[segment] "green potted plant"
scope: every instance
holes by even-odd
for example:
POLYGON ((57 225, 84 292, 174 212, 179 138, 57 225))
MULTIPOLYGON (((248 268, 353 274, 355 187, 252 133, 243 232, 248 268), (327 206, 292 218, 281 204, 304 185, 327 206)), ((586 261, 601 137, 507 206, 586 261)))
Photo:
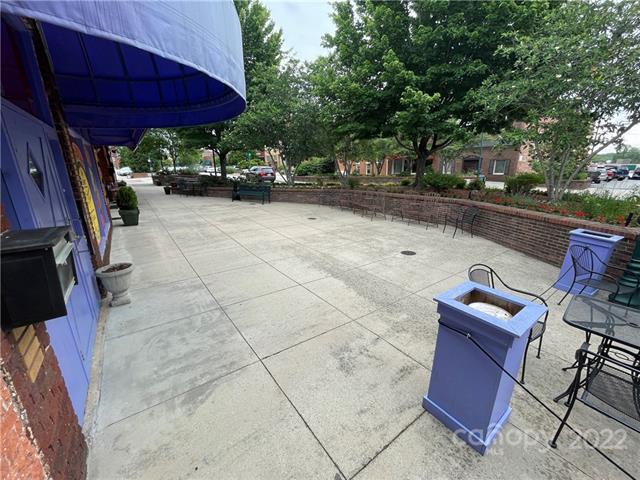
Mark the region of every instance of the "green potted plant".
POLYGON ((139 213, 137 196, 133 188, 127 186, 118 188, 116 198, 116 202, 119 210, 118 211, 125 225, 138 225, 139 213))

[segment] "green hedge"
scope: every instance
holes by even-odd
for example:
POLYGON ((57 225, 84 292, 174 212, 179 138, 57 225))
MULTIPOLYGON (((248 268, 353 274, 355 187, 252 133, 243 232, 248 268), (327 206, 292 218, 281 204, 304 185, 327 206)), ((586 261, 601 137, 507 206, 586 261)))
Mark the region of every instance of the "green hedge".
POLYGON ((439 192, 451 189, 461 189, 465 187, 466 182, 464 178, 458 175, 445 174, 433 172, 426 173, 421 180, 424 187, 431 188, 439 192))
POLYGON ((331 174, 335 173, 335 165, 333 159, 323 158, 313 158, 308 160, 301 162, 296 171, 296 176, 303 176, 318 175, 331 174))
POLYGON ((544 177, 542 174, 534 173, 521 173, 514 176, 508 177, 505 182, 505 190, 507 193, 518 194, 527 194, 534 188, 539 185, 544 183, 544 177))

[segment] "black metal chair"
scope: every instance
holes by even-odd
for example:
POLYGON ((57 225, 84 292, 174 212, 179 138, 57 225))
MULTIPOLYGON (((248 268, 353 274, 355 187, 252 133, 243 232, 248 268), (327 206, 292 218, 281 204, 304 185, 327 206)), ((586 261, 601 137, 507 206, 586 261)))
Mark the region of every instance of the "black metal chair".
POLYGON ((455 226, 453 237, 454 239, 458 229, 464 232, 465 224, 473 238, 473 230, 474 224, 479 212, 478 208, 474 207, 465 207, 453 214, 449 214, 445 216, 443 232, 445 232, 448 224, 454 224, 455 226))
POLYGON ((625 274, 625 269, 605 263, 590 247, 582 245, 573 245, 569 247, 569 253, 571 258, 573 273, 573 279, 570 287, 567 292, 558 303, 559 306, 569 294, 576 284, 583 286, 578 294, 582 294, 587 287, 606 291, 616 295, 629 293, 629 305, 633 297, 632 293, 637 292, 640 288, 640 277, 629 271, 624 279, 614 277, 607 273, 600 273, 596 270, 604 271, 609 270, 619 271, 625 274))
POLYGON ((575 377, 571 385, 567 403, 568 408, 555 435, 549 443, 551 447, 556 448, 558 438, 577 400, 595 410, 635 431, 640 433, 640 353, 630 351, 616 345, 609 345, 605 348, 600 347, 598 353, 588 351, 589 344, 585 342, 580 349, 576 351, 576 358, 578 365, 575 377))
MULTIPOLYGON (((517 293, 531 297, 534 301, 538 299, 546 308, 548 306, 546 301, 540 296, 536 294, 509 286, 492 268, 484 264, 473 264, 468 271, 468 279, 491 288, 496 288, 496 280, 506 289, 517 293)), ((538 339, 539 341, 536 358, 540 358, 541 346, 549 313, 548 308, 542 320, 539 320, 531 329, 524 355, 521 377, 521 383, 525 384, 525 375, 528 350, 531 343, 538 339)))

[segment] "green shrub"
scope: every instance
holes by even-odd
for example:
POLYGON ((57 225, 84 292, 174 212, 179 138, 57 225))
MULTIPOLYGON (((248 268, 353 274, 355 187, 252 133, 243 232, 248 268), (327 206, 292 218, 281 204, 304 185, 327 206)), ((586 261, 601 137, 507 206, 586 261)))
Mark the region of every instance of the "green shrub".
POLYGON ((125 186, 118 188, 116 196, 116 202, 119 209, 126 210, 136 210, 138 207, 138 203, 137 196, 135 192, 130 186, 125 186))
POLYGON ((328 158, 313 158, 301 162, 296 171, 296 175, 300 176, 319 175, 332 174, 335 170, 335 165, 333 160, 328 158))
POLYGON ((359 180, 356 178, 350 177, 347 182, 350 189, 354 189, 358 187, 359 185, 359 180))
POLYGON ((126 181, 122 180, 120 181, 118 181, 117 184, 118 187, 123 187, 127 186, 127 185, 126 181))
POLYGON ((230 180, 228 177, 225 181, 222 177, 210 175, 199 175, 199 184, 206 187, 211 186, 211 187, 218 186, 225 186, 230 184, 230 180))
POLYGON ((450 189, 460 189, 465 187, 466 182, 464 178, 458 175, 444 174, 432 172, 429 172, 423 176, 422 181, 423 186, 439 191, 444 191, 450 189))
POLYGON ((401 186, 408 186, 412 184, 412 180, 408 178, 403 178, 400 183, 401 186))
POLYGON ((542 174, 530 172, 532 173, 521 173, 511 177, 508 177, 505 182, 505 190, 507 193, 518 194, 529 194, 533 188, 540 184, 544 183, 544 177, 542 174))
POLYGON ((467 189, 472 190, 484 190, 485 186, 484 182, 477 178, 468 183, 466 186, 467 189))

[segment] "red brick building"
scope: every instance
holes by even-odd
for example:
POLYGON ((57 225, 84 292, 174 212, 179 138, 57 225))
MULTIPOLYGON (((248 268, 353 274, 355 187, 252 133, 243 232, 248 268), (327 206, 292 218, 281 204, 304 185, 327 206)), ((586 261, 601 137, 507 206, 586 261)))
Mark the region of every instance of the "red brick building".
POLYGON ((494 141, 486 141, 484 142, 470 145, 454 159, 446 160, 436 155, 433 162, 434 171, 442 173, 454 173, 469 176, 479 173, 486 176, 488 181, 504 181, 505 177, 513 176, 519 173, 532 171, 527 145, 499 145, 494 141))
MULTIPOLYGON (((433 158, 432 169, 438 173, 459 174, 466 176, 474 176, 478 173, 486 176, 488 181, 504 181, 505 177, 512 176, 518 173, 531 171, 528 149, 526 145, 502 145, 492 140, 485 140, 484 142, 471 144, 453 159, 444 159, 437 154, 433 158)), ((353 162, 351 173, 363 176, 388 176, 399 175, 403 173, 415 173, 415 161, 409 156, 387 156, 382 163, 377 165, 375 161, 365 161, 353 162)))

